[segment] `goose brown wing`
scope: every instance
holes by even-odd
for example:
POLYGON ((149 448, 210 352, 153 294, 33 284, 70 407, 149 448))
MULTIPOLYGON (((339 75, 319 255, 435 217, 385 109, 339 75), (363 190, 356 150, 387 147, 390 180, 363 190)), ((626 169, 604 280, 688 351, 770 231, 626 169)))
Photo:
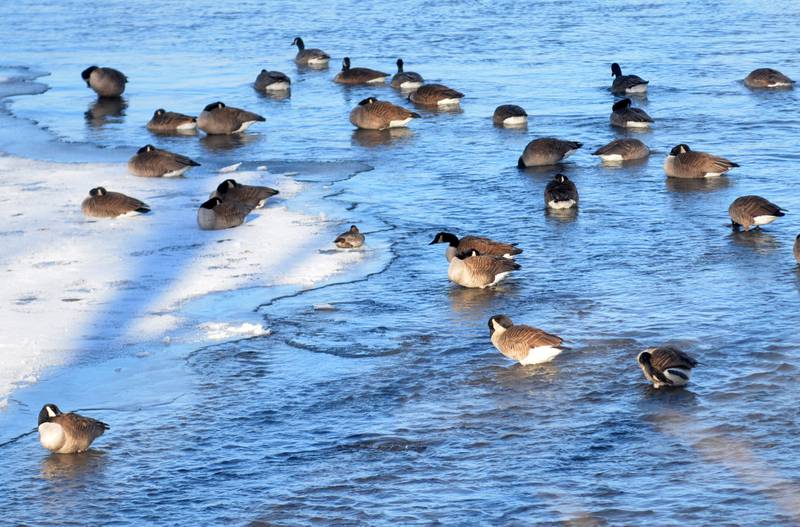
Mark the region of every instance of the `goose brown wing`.
POLYGON ((262 201, 279 193, 280 192, 269 187, 259 186, 242 185, 228 190, 226 198, 241 202, 249 206, 254 208, 262 201))
POLYGON ((681 171, 700 174, 713 173, 723 173, 739 165, 724 158, 716 156, 703 152, 688 151, 675 157, 674 163, 676 164, 676 168, 681 171))
POLYGON ((753 218, 764 215, 777 216, 785 215, 780 207, 762 197, 750 195, 737 198, 732 204, 729 209, 730 215, 736 219, 738 223, 742 223, 738 219, 753 218))
POLYGON ((492 283, 498 274, 509 272, 520 268, 519 264, 515 263, 513 260, 495 256, 481 255, 469 257, 462 261, 474 276, 479 277, 484 283, 492 283))
POLYGON ((646 145, 637 139, 616 139, 596 150, 592 155, 619 155, 624 158, 629 157, 637 153, 646 148, 646 145))
POLYGON ((657 371, 662 372, 670 368, 677 368, 692 369, 697 365, 697 361, 686 353, 672 346, 666 346, 657 348, 651 352, 651 364, 657 371))
POLYGON ((521 361, 526 358, 531 348, 545 346, 558 347, 563 342, 561 338, 537 328, 525 325, 514 325, 506 330, 500 338, 500 342, 503 348, 504 352, 516 360, 521 361))
POLYGON ((477 250, 479 254, 483 255, 498 256, 503 256, 507 254, 515 255, 521 253, 522 249, 517 248, 514 244, 499 242, 485 237, 471 236, 465 236, 459 240, 459 244, 457 250, 458 253, 468 253, 473 250, 477 250))
POLYGON ((265 118, 256 113, 236 108, 226 107, 221 110, 227 110, 226 114, 230 116, 230 121, 235 124, 235 129, 237 129, 246 122, 259 121, 265 121, 265 118))
POLYGON ((114 215, 119 215, 134 211, 141 212, 148 212, 150 209, 148 205, 137 199, 118 192, 107 192, 105 195, 96 197, 95 204, 95 211, 103 214, 114 215))
POLYGON ((52 418, 52 422, 56 423, 62 426, 67 435, 72 437, 81 442, 89 443, 104 433, 110 427, 105 423, 98 420, 73 413, 67 413, 65 414, 60 414, 52 418))

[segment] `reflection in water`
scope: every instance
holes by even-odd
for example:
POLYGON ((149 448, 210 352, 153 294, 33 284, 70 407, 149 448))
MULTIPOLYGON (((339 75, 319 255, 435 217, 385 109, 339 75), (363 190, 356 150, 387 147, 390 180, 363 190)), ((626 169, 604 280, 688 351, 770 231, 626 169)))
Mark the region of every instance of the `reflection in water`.
POLYGON ((261 98, 275 100, 280 101, 286 100, 291 98, 291 88, 286 90, 275 91, 273 90, 255 90, 261 98))
POLYGON ((384 130, 373 130, 357 129, 353 131, 352 138, 352 142, 366 148, 389 145, 396 141, 410 139, 415 134, 408 128, 403 127, 399 128, 392 128, 384 130))
POLYGON ((80 478, 84 475, 97 472, 105 467, 105 452, 101 450, 89 449, 88 451, 78 454, 57 454, 53 453, 43 458, 41 465, 41 475, 46 479, 55 479, 59 480, 80 478))
POLYGON ((668 190, 675 192, 712 191, 729 187, 732 181, 727 177, 722 177, 700 178, 680 178, 666 177, 666 185, 668 190))
POLYGON ((210 151, 222 151, 235 149, 246 145, 253 142, 259 137, 258 135, 246 134, 241 133, 239 134, 213 135, 204 135, 200 140, 201 145, 206 149, 210 151))
POLYGON ((773 235, 760 229, 752 229, 748 231, 732 231, 730 235, 733 242, 737 245, 751 249, 760 254, 768 254, 780 249, 782 245, 780 241, 773 235))
POLYGON ((104 97, 100 97, 91 104, 85 114, 85 118, 88 125, 94 128, 98 128, 110 123, 120 123, 124 121, 125 111, 128 105, 126 100, 121 97, 108 98, 104 97))
MULTIPOLYGON (((448 282, 449 286, 448 295, 450 301, 451 309, 455 312, 466 313, 482 319, 486 310, 495 306, 500 306, 509 298, 514 296, 518 290, 518 285, 514 276, 512 275, 496 286, 483 289, 477 288, 467 288, 448 282)), ((445 263, 443 268, 445 275, 448 270, 445 263)))
POLYGON ((571 222, 577 219, 579 214, 579 207, 574 207, 567 209, 554 209, 545 206, 545 215, 547 220, 554 220, 560 222, 571 222))

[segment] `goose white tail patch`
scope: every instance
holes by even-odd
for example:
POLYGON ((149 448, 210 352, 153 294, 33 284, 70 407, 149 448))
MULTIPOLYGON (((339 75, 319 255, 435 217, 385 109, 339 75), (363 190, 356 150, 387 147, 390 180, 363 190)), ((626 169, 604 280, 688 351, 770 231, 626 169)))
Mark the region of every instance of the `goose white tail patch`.
POLYGON ((510 270, 509 272, 505 272, 497 274, 495 277, 494 281, 490 284, 488 285, 495 285, 497 284, 507 277, 510 273, 510 270))
POLYGON ((620 162, 624 160, 623 156, 619 154, 609 154, 605 155, 600 155, 601 160, 605 162, 620 162))
POLYGON ((558 348, 550 346, 539 346, 529 350, 528 354, 524 359, 520 361, 521 364, 526 365, 538 364, 551 361, 563 351, 558 348))
POLYGON ((422 86, 422 82, 411 81, 407 81, 400 84, 400 88, 404 90, 413 90, 417 89, 422 86))
POLYGON ((626 93, 632 94, 643 93, 647 92, 648 86, 648 84, 638 84, 633 86, 626 89, 626 93))
POLYGON ((568 200, 560 201, 552 200, 548 203, 548 207, 555 209, 567 209, 572 207, 576 204, 574 200, 568 200))
POLYGON ((289 89, 291 85, 287 82, 283 81, 281 82, 277 82, 267 85, 265 88, 266 91, 285 91, 289 89))
POLYGON ((386 77, 377 77, 379 78, 372 79, 368 81, 367 80, 367 84, 372 84, 385 83, 386 79, 386 77))
POLYGON ((239 129, 235 130, 234 133, 238 133, 242 132, 246 130, 257 121, 248 121, 243 123, 242 123, 239 129))
POLYGON ((405 127, 413 118, 409 117, 409 118, 402 120, 398 120, 390 121, 389 126, 390 128, 401 127, 405 127))
POLYGON ((438 106, 452 106, 459 105, 460 103, 460 99, 458 98, 445 98, 447 99, 442 99, 437 102, 438 106))
POLYGON ((177 177, 181 176, 191 168, 192 167, 185 167, 178 170, 170 172, 164 174, 163 177, 177 177))
POLYGON ((503 121, 503 125, 507 127, 511 127, 522 126, 527 123, 527 116, 516 116, 507 118, 503 121))
POLYGON ((647 122, 639 121, 627 121, 625 126, 629 128, 647 128, 651 126, 651 123, 647 122))
POLYGON ((672 386, 681 386, 686 385, 689 381, 690 375, 690 371, 682 368, 671 368, 664 370, 663 375, 672 382, 672 386))
POLYGON ((175 130, 193 130, 197 128, 197 126, 196 122, 191 122, 187 123, 183 123, 177 126, 175 130))
POLYGON ((563 154, 562 159, 564 159, 568 157, 573 154, 576 150, 574 149, 572 149, 567 151, 563 154))
POLYGON ((774 221, 778 217, 771 215, 762 215, 760 216, 755 216, 753 219, 753 224, 759 226, 768 224, 774 221))
POLYGON ((306 62, 310 65, 323 65, 328 64, 329 60, 328 58, 311 58, 306 62))
POLYGON ((705 174, 704 177, 708 178, 715 177, 719 177, 723 174, 721 173, 713 172, 709 172, 705 174))

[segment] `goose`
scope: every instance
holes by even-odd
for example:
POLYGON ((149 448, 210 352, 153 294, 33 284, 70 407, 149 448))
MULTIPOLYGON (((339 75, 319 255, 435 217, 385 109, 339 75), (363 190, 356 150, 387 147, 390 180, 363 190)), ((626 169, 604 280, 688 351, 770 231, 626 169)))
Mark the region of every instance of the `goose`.
POLYGON ((404 71, 404 61, 399 57, 396 62, 397 68, 397 73, 392 77, 391 84, 392 87, 403 90, 413 90, 422 86, 424 81, 420 74, 413 72, 408 72, 404 71))
POLYGON ((599 156, 603 162, 618 162, 634 160, 645 158, 649 156, 650 152, 649 148, 641 140, 630 138, 617 139, 596 150, 592 155, 599 156))
POLYGON ((328 54, 317 48, 310 48, 306 49, 303 40, 299 37, 295 37, 291 45, 296 45, 298 49, 298 52, 295 57, 295 62, 300 65, 315 67, 323 67, 327 66, 330 58, 328 54))
POLYGON ((99 67, 94 65, 85 69, 81 74, 87 85, 96 92, 99 97, 120 97, 124 91, 128 78, 121 72, 115 69, 107 67, 99 67))
POLYGON ((252 112, 233 107, 229 107, 221 102, 216 102, 206 106, 198 118, 197 126, 209 135, 222 134, 232 134, 239 133, 244 131, 256 122, 264 122, 265 118, 252 112))
POLYGON ((219 184, 215 191, 211 193, 210 198, 218 197, 224 201, 232 201, 244 204, 251 209, 263 207, 269 198, 278 194, 279 190, 264 186, 257 186, 245 185, 237 182, 233 179, 227 179, 219 184))
POLYGON ((504 104, 506 105, 501 105, 496 108, 493 115, 493 124, 497 126, 516 127, 525 126, 527 123, 527 113, 522 107, 510 104, 504 104))
POLYGON ((549 208, 554 209, 568 209, 573 207, 577 207, 579 199, 577 189, 574 183, 562 174, 557 174, 547 185, 544 192, 545 205, 549 208))
POLYGON ((149 206, 143 202, 139 200, 118 192, 109 192, 103 187, 98 187, 90 190, 88 197, 84 199, 81 205, 82 212, 88 217, 106 218, 115 217, 122 215, 140 213, 147 213, 151 210, 149 206))
POLYGON ((778 71, 770 68, 759 68, 751 72, 744 80, 744 84, 749 87, 758 89, 761 88, 769 89, 774 88, 790 88, 794 85, 795 81, 778 71))
POLYGON ((611 88, 612 93, 621 95, 626 94, 638 94, 645 93, 648 88, 649 81, 643 79, 635 75, 622 75, 621 69, 618 63, 614 63, 611 65, 612 75, 614 78, 611 88))
POLYGON ((158 133, 165 133, 188 132, 197 129, 197 118, 187 115, 175 112, 167 112, 162 107, 155 111, 151 120, 147 123, 147 127, 150 131, 158 133))
POLYGON ((290 89, 291 81, 289 77, 283 73, 278 71, 269 71, 262 69, 257 78, 254 84, 254 88, 259 91, 286 91, 290 89))
POLYGON ((42 446, 52 452, 60 454, 70 454, 84 452, 89 448, 93 441, 110 428, 108 424, 92 418, 82 416, 72 412, 64 413, 54 404, 50 403, 44 405, 38 416, 38 425, 39 439, 42 446))
POLYGON ((374 97, 369 97, 360 102, 351 112, 349 118, 351 123, 358 128, 372 130, 382 130, 390 128, 404 127, 413 119, 422 117, 417 113, 412 112, 404 108, 385 101, 380 101, 374 97))
POLYGON ((333 78, 334 82, 347 85, 370 84, 384 83, 389 74, 367 68, 357 67, 351 69, 351 62, 349 57, 344 57, 342 65, 342 70, 333 78))
POLYGON ((643 110, 639 108, 635 108, 631 107, 631 99, 625 98, 615 103, 612 107, 612 112, 610 116, 610 121, 612 126, 624 128, 647 128, 655 121, 643 110))
POLYGON ((490 318, 488 322, 491 340, 495 348, 508 358, 517 361, 523 365, 532 365, 551 361, 563 351, 559 348, 563 341, 559 336, 548 333, 543 330, 523 324, 515 325, 507 315, 495 315, 490 318))
POLYGON ((218 197, 212 197, 201 205, 198 210, 197 217, 198 226, 203 230, 218 230, 236 227, 242 224, 252 208, 242 203, 234 201, 224 201, 218 197))
POLYGON ((516 243, 509 243, 499 242, 486 237, 472 236, 465 236, 459 239, 456 235, 448 232, 439 232, 429 244, 448 243, 445 253, 447 260, 449 261, 458 254, 465 254, 475 250, 484 255, 495 256, 507 258, 512 258, 524 251, 516 247, 516 243))
POLYGON ((138 150, 136 154, 129 159, 128 164, 128 169, 134 175, 142 177, 173 177, 180 176, 193 167, 200 166, 200 164, 185 156, 157 148, 152 145, 148 144, 138 150))
POLYGON ((793 247, 793 253, 796 260, 800 265, 800 234, 798 234, 795 240, 793 247))
POLYGON ((562 161, 582 146, 582 143, 574 141, 567 141, 554 138, 546 137, 532 140, 526 147, 522 155, 518 161, 518 168, 554 165, 562 161))
POLYGON ((410 94, 408 98, 411 102, 424 106, 431 106, 440 107, 460 105, 460 99, 464 97, 464 94, 458 91, 441 84, 424 84, 414 92, 410 94))
POLYGON ((737 230, 741 225, 747 232, 752 225, 758 228, 763 225, 767 225, 776 219, 785 215, 785 210, 762 197, 753 195, 748 195, 736 198, 729 207, 728 212, 732 222, 732 229, 737 230))
POLYGON ((731 169, 740 165, 727 159, 703 152, 691 150, 689 146, 685 144, 680 144, 672 148, 664 163, 664 169, 667 177, 686 178, 695 178, 716 177, 726 173, 731 169))
POLYGON ((467 288, 484 288, 496 285, 504 279, 513 271, 522 268, 515 260, 497 256, 483 255, 474 249, 466 253, 461 253, 454 256, 447 255, 449 259, 448 278, 455 283, 467 288))
POLYGON ((339 235, 334 241, 335 245, 339 248, 356 248, 360 247, 364 244, 365 240, 364 236, 355 225, 352 225, 349 230, 339 235))
POLYGON ((648 348, 637 355, 637 362, 642 370, 646 379, 651 382, 655 388, 683 386, 688 383, 692 370, 698 363, 695 359, 677 348, 670 346, 648 348))

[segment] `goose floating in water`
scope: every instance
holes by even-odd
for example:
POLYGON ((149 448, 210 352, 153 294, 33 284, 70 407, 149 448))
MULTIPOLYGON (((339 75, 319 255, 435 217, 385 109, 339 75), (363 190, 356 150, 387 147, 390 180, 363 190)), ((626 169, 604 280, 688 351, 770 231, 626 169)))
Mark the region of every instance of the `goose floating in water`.
POLYGON ((539 364, 550 361, 562 352, 560 348, 563 341, 560 337, 531 326, 519 324, 515 325, 507 315, 495 315, 489 319, 488 323, 492 343, 497 350, 510 359, 517 361, 523 365, 539 364))
POLYGON ((118 192, 109 192, 103 187, 98 187, 90 190, 88 197, 84 199, 81 205, 82 211, 86 217, 107 218, 111 218, 123 215, 140 213, 141 214, 150 212, 150 207, 142 201, 118 192))
POLYGON ((647 128, 655 121, 643 110, 639 108, 635 108, 631 107, 632 99, 626 98, 615 103, 612 107, 612 112, 610 116, 610 121, 613 126, 624 128, 647 128))
POLYGON ((578 149, 582 147, 582 143, 574 141, 567 141, 554 138, 546 137, 532 140, 526 147, 518 161, 518 168, 524 168, 542 166, 546 166, 558 164, 578 149))
POLYGON ((651 382, 655 388, 684 386, 688 383, 691 375, 691 370, 698 364, 696 360, 682 351, 671 346, 648 348, 637 355, 637 361, 646 379, 651 382))
POLYGON ((513 271, 522 267, 512 259, 498 256, 483 255, 474 249, 466 253, 458 254, 449 258, 448 278, 455 283, 467 288, 484 288, 496 285, 507 277, 513 271))
POLYGON ((493 115, 493 124, 497 126, 512 127, 521 127, 526 125, 528 120, 526 111, 522 107, 510 104, 504 104, 506 105, 501 105, 496 108, 493 115))
POLYGON ((207 134, 212 135, 222 135, 239 133, 244 131, 249 128, 253 123, 265 121, 265 118, 252 112, 233 107, 229 107, 221 102, 216 102, 206 106, 199 116, 197 126, 207 134))
POLYGON ((136 154, 132 156, 128 163, 128 169, 134 175, 142 177, 175 177, 180 176, 193 167, 200 166, 200 164, 185 156, 157 148, 148 144, 138 150, 136 154))
POLYGON ((758 228, 763 225, 766 225, 785 215, 784 209, 783 209, 762 197, 753 195, 749 195, 736 198, 729 207, 728 212, 731 219, 733 229, 737 230, 741 225, 745 231, 749 230, 752 225, 758 228))
POLYGON ((614 163, 642 159, 648 157, 650 153, 649 149, 642 141, 633 138, 615 139, 592 153, 592 155, 599 156, 603 162, 614 163))
POLYGON ((121 72, 115 69, 107 67, 91 66, 84 70, 81 75, 88 87, 92 89, 101 97, 117 97, 121 96, 125 89, 128 78, 121 72))
POLYGON ((399 57, 396 62, 397 68, 397 73, 392 77, 391 84, 392 87, 403 90, 413 90, 422 86, 424 81, 421 75, 415 72, 410 72, 404 71, 404 61, 399 57))
POLYGON ((71 454, 84 452, 91 446, 92 442, 110 428, 106 423, 74 413, 64 413, 54 404, 45 404, 38 415, 38 429, 40 442, 43 447, 55 453, 62 454, 71 454))
POLYGON ((511 258, 523 252, 523 250, 519 248, 515 244, 500 242, 485 237, 473 236, 468 235, 459 239, 456 235, 448 232, 439 232, 429 244, 448 243, 445 253, 447 260, 449 261, 458 254, 467 254, 474 250, 483 255, 511 258))
POLYGON ((390 74, 367 68, 359 67, 351 68, 351 62, 349 57, 344 57, 342 65, 342 70, 333 78, 334 82, 347 85, 374 84, 383 83, 390 74))
POLYGON ((158 108, 154 113, 152 118, 147 124, 147 128, 151 131, 157 133, 169 133, 192 132, 197 128, 197 118, 195 117, 175 112, 167 111, 162 108, 158 108))
POLYGON ((373 96, 363 100, 351 111, 349 119, 352 124, 360 129, 375 130, 381 130, 392 128, 405 127, 412 119, 421 118, 419 114, 385 101, 380 101, 373 96))
POLYGON ((349 230, 339 235, 334 241, 335 245, 339 248, 357 248, 362 246, 365 241, 365 237, 354 224, 352 225, 349 230))
POLYGON ((620 67, 618 63, 614 63, 611 65, 612 75, 614 78, 611 88, 612 93, 620 95, 629 94, 640 94, 647 92, 649 81, 643 79, 635 75, 623 75, 620 67))
POLYGON ((778 71, 770 68, 761 68, 752 71, 744 80, 744 84, 751 88, 762 89, 789 88, 793 87, 795 81, 778 71))
POLYGON ((278 71, 267 71, 266 69, 262 69, 254 83, 254 88, 258 91, 286 91, 290 89, 291 81, 289 77, 283 73, 278 71))
POLYGON ((211 193, 210 198, 218 197, 224 201, 232 201, 240 203, 251 209, 263 207, 269 198, 278 194, 279 190, 264 186, 260 186, 246 185, 239 183, 233 179, 227 179, 219 184, 215 191, 211 193))
POLYGON ((575 184, 563 174, 557 174, 547 185, 544 192, 544 196, 545 204, 548 208, 558 210, 569 209, 577 206, 579 197, 575 184))
POLYGON ((321 50, 316 48, 310 48, 306 49, 303 39, 299 37, 295 37, 291 45, 297 45, 298 51, 295 57, 295 61, 298 65, 321 68, 327 66, 330 58, 328 54, 321 50))
POLYGON ((689 146, 685 144, 679 144, 672 149, 666 159, 664 165, 665 172, 668 177, 683 178, 697 178, 714 177, 722 175, 739 165, 727 159, 703 152, 691 150, 689 146))
POLYGON ((410 94, 408 98, 412 103, 429 107, 450 107, 460 105, 460 101, 465 95, 458 91, 441 84, 424 84, 414 92, 410 94))

